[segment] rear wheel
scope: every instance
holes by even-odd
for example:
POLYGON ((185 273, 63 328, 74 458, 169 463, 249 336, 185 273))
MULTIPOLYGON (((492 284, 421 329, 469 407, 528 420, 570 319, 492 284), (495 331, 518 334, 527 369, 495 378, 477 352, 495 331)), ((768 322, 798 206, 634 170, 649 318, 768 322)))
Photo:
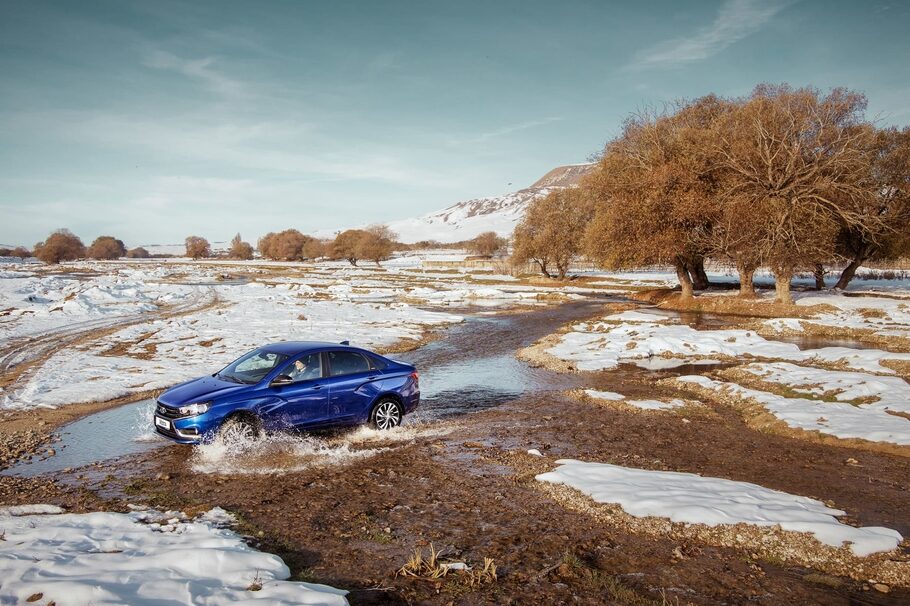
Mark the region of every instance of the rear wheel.
POLYGON ((380 401, 374 408, 370 420, 370 424, 374 429, 383 430, 391 429, 400 425, 402 418, 402 409, 398 402, 392 399, 388 398, 380 401))

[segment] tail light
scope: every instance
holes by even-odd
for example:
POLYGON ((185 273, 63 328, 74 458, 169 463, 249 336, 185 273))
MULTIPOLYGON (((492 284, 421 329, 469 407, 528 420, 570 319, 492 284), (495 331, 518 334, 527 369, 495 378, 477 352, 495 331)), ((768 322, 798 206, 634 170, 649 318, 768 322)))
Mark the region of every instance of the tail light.
POLYGON ((419 388, 419 374, 416 370, 410 374, 410 378, 413 380, 415 387, 419 388))

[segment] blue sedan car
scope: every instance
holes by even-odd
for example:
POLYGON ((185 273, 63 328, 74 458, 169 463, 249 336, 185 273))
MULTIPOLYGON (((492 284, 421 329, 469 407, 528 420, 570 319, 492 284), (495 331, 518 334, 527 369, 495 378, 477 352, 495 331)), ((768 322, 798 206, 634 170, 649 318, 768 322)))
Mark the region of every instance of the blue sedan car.
POLYGON ((368 423, 375 428, 384 430, 399 426, 404 415, 418 407, 420 397, 418 375, 414 367, 344 343, 306 342, 284 342, 264 346, 244 355, 217 373, 180 384, 162 393, 158 399, 154 418, 155 428, 158 433, 179 443, 196 443, 209 441, 222 429, 233 427, 250 434, 283 428, 315 429, 368 423))

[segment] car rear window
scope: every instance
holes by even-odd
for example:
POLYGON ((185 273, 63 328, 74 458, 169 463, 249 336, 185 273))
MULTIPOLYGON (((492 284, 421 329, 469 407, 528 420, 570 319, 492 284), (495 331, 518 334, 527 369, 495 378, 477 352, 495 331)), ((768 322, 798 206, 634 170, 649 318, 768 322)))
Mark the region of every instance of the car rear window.
POLYGON ((371 368, 369 363, 365 357, 359 353, 347 351, 334 351, 328 353, 330 362, 331 376, 337 376, 364 372, 368 372, 371 368))
POLYGON ((376 356, 367 356, 370 366, 372 370, 382 370, 387 369, 388 365, 386 361, 376 356))

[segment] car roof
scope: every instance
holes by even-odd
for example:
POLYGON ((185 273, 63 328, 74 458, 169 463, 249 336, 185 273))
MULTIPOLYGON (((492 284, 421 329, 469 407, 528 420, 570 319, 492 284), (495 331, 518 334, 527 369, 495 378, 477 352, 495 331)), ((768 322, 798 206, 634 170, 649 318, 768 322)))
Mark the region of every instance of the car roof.
POLYGON ((309 351, 320 351, 326 349, 348 350, 355 351, 366 351, 359 348, 349 346, 338 343, 318 341, 289 341, 287 342, 280 342, 264 345, 261 349, 290 356, 294 356, 305 353, 309 351))

